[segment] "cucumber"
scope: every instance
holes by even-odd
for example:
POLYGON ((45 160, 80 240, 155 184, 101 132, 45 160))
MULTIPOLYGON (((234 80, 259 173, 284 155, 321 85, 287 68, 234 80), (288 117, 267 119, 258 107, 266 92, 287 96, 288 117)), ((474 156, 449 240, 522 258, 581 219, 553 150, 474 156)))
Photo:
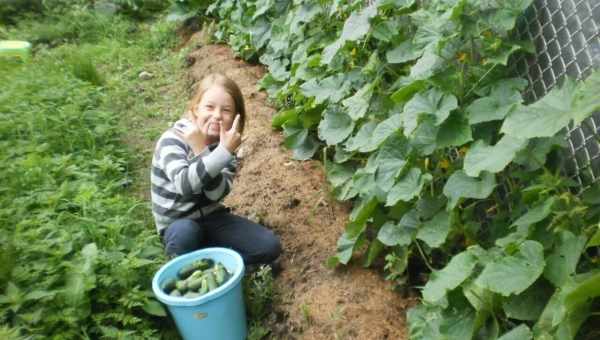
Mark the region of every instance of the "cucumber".
POLYGON ((201 280, 201 286, 198 292, 201 295, 206 294, 208 291, 208 285, 207 280, 203 277, 201 280))
POLYGON ((227 279, 227 273, 224 267, 220 263, 215 266, 214 270, 214 274, 215 280, 217 285, 222 285, 227 279))
POLYGON ((184 279, 188 278, 195 270, 194 263, 193 263, 183 266, 178 272, 178 277, 183 280, 184 279))
POLYGON ((194 280, 202 277, 203 275, 203 271, 198 269, 192 273, 187 279, 188 280, 194 280))
POLYGON ((185 280, 180 280, 176 282, 176 288, 181 292, 179 293, 184 293, 188 290, 187 283, 185 280))
POLYGON ((201 296, 201 295, 195 292, 189 291, 182 297, 187 298, 195 298, 201 296))
POLYGON ((191 291, 195 291, 199 290, 202 284, 202 277, 198 278, 196 278, 192 280, 188 280, 187 282, 187 286, 191 291))
POLYGON ((178 271, 177 276, 180 279, 172 278, 165 281, 162 286, 163 291, 172 296, 182 296, 188 298, 198 297, 211 291, 217 288, 229 279, 230 275, 226 268, 220 263, 216 263, 211 259, 206 258, 204 259, 199 259, 185 265, 178 271))
POLYGON ((176 287, 176 281, 178 281, 174 278, 172 278, 165 281, 162 286, 162 290, 167 294, 170 294, 176 287))
POLYGON ((208 286, 208 291, 211 291, 217 288, 218 287, 216 283, 215 279, 212 273, 208 273, 204 276, 207 282, 208 286))
POLYGON ((199 259, 201 260, 197 260, 192 263, 195 269, 198 270, 205 270, 210 268, 214 265, 214 261, 211 259, 199 259))

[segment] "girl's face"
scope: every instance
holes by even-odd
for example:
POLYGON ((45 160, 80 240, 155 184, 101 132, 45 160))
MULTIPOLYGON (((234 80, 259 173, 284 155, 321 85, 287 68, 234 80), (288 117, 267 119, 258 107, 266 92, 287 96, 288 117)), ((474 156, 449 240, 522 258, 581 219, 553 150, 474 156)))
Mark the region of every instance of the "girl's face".
POLYGON ((195 122, 199 127, 203 127, 207 122, 208 124, 207 142, 211 143, 218 142, 219 140, 221 126, 223 126, 225 131, 230 130, 236 114, 235 102, 229 93, 221 86, 217 85, 213 85, 204 93, 194 112, 195 122))

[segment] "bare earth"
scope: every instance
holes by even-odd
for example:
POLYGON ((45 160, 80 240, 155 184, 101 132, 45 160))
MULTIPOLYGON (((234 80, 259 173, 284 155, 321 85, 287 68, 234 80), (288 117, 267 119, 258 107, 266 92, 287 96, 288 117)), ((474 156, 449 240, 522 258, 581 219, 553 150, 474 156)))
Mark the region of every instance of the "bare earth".
POLYGON ((269 322, 273 339, 407 339, 405 313, 414 302, 392 291, 392 287, 377 271, 354 265, 333 271, 324 266, 326 259, 334 253, 337 240, 344 228, 350 207, 334 201, 328 194, 329 190, 321 164, 317 161, 296 161, 291 159, 291 152, 282 145, 283 138, 281 132, 271 130, 271 119, 275 110, 267 104, 267 94, 257 90, 257 82, 266 72, 263 66, 251 65, 235 57, 227 46, 204 44, 201 33, 196 33, 188 43, 200 46, 188 55, 190 82, 194 83, 210 72, 222 72, 237 82, 245 96, 248 118, 244 135, 245 141, 240 151, 242 162, 232 192, 224 202, 238 214, 256 219, 276 232, 281 238, 284 250, 282 257, 283 272, 276 278, 276 289, 279 295, 269 322))

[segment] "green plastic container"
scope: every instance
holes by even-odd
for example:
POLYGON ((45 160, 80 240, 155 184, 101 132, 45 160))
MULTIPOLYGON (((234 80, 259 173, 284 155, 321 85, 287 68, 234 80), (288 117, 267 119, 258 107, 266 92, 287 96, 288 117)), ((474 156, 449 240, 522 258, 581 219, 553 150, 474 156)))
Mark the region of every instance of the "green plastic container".
POLYGON ((31 44, 25 41, 7 40, 0 40, 0 57, 15 57, 20 59, 24 61, 28 61, 31 55, 31 44))

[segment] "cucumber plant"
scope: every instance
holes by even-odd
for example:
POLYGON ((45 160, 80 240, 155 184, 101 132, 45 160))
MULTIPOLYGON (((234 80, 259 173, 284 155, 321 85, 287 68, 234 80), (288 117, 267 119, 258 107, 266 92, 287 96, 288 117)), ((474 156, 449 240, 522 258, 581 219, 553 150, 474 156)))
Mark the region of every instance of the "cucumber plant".
POLYGON ((533 50, 530 42, 517 40, 513 31, 517 19, 533 1, 529 0, 493 1, 458 0, 300 1, 249 1, 217 0, 206 11, 219 20, 215 39, 228 42, 242 58, 261 61, 270 71, 259 83, 279 110, 272 125, 283 130, 286 144, 298 160, 322 158, 334 195, 340 200, 352 200, 354 207, 345 231, 339 238, 336 254, 327 261, 330 266, 348 264, 354 257, 370 267, 378 257, 384 257, 390 279, 422 285, 422 303, 410 310, 408 317, 411 339, 566 339, 593 334, 584 322, 592 317, 600 291, 590 288, 598 283, 598 200, 590 199, 599 189, 595 186, 578 195, 576 183, 562 171, 565 158, 562 152, 567 124, 578 124, 600 108, 600 72, 593 72, 587 79, 577 82, 567 79, 536 103, 527 104, 521 94, 528 84, 510 68, 516 58, 533 50), (421 272, 429 273, 426 282, 406 280, 410 267, 422 263, 421 272))

